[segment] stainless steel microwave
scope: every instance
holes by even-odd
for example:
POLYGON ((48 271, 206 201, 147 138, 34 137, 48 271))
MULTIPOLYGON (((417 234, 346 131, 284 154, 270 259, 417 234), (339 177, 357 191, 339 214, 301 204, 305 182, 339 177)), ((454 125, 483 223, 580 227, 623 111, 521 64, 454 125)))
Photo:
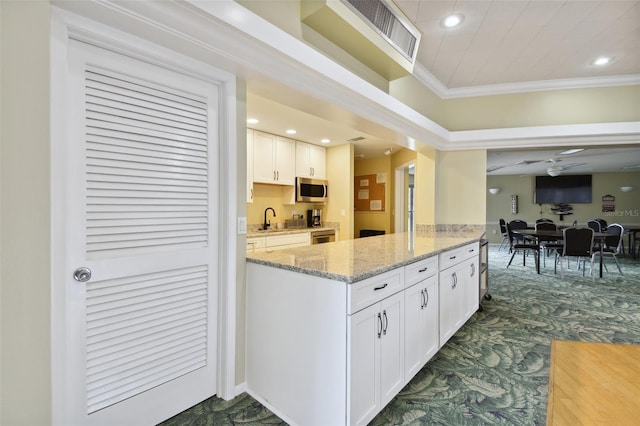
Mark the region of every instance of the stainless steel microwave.
POLYGON ((325 180, 300 177, 296 177, 296 202, 321 202, 323 203, 327 201, 328 186, 328 182, 325 180))

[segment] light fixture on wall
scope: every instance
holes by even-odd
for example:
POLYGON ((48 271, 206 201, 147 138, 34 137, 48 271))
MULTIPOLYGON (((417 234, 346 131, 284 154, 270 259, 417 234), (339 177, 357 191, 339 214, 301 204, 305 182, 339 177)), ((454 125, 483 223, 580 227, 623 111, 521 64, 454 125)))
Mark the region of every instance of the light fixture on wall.
POLYGON ((635 188, 631 186, 621 186, 620 189, 623 192, 629 192, 633 190, 635 188))
POLYGON ((493 195, 495 195, 499 193, 500 192, 500 188, 496 187, 492 188, 489 188, 489 192, 493 195))
POLYGON ((384 155, 388 155, 387 156, 391 154, 392 152, 392 148, 388 148, 384 151, 384 155))

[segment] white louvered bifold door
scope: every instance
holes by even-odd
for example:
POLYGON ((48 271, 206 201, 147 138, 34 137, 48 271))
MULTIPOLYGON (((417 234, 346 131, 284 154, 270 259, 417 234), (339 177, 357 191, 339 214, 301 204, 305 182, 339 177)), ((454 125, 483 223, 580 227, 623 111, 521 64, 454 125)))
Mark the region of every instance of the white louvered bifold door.
POLYGON ((91 424, 150 422, 164 419, 215 393, 216 343, 217 254, 215 229, 217 202, 217 93, 214 85, 77 42, 78 57, 72 61, 76 95, 72 106, 80 118, 73 126, 71 154, 76 160, 72 179, 71 220, 73 269, 86 266, 93 274, 89 281, 72 283, 73 326, 80 336, 75 343, 77 360, 83 367, 76 384, 82 387, 82 403, 76 402, 79 422, 91 424))

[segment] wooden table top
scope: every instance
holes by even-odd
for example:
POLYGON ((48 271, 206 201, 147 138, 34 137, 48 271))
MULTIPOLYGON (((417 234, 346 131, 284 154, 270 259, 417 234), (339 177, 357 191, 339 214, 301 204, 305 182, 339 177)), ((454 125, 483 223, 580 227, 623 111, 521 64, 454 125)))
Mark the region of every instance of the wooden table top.
POLYGON ((616 344, 561 341, 553 340, 551 347, 551 357, 547 425, 561 426, 566 425, 640 425, 640 346, 616 344))

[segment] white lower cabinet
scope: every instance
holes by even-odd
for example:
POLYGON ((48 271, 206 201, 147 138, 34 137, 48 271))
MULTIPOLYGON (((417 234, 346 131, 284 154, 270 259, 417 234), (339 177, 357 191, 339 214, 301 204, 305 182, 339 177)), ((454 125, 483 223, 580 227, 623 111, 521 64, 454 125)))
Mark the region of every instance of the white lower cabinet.
POLYGON ((438 276, 436 274, 413 285, 405 290, 405 343, 404 348, 405 382, 410 381, 415 375, 431 358, 439 350, 438 305, 439 301, 438 294, 438 276))
POLYGON ((439 309, 439 330, 440 346, 444 345, 478 308, 478 294, 479 290, 478 271, 478 255, 479 245, 476 243, 440 254, 439 295, 440 304, 439 309))
POLYGON ((310 232, 299 233, 278 235, 270 235, 266 236, 265 241, 265 250, 270 251, 280 249, 297 247, 301 247, 310 245, 310 232))
POLYGON ((348 371, 347 394, 349 399, 348 414, 351 425, 365 425, 404 387, 404 292, 399 292, 348 317, 348 342, 349 353, 348 358, 349 366, 348 371))

